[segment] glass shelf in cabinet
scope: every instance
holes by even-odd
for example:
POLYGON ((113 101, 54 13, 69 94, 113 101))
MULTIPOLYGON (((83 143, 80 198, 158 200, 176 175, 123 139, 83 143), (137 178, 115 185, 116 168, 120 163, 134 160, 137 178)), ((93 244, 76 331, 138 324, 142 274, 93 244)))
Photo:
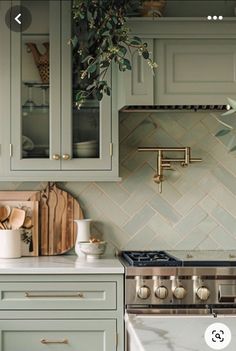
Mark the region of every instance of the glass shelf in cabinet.
POLYGON ((32 81, 33 82, 29 81, 23 81, 23 84, 28 87, 34 87, 44 89, 49 88, 49 84, 47 83, 36 82, 32 81))

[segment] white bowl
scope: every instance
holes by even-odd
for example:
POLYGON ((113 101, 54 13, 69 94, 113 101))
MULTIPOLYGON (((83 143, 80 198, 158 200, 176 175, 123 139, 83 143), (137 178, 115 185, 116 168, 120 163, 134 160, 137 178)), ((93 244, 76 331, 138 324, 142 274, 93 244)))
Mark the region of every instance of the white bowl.
POLYGON ((93 146, 89 147, 77 148, 73 147, 73 155, 76 157, 85 158, 94 157, 98 157, 98 145, 96 144, 93 146))
POLYGON ((81 148, 96 147, 97 147, 98 141, 96 140, 93 140, 84 142, 73 143, 73 148, 79 149, 81 148))
POLYGON ((82 252, 87 256, 85 257, 89 260, 99 259, 104 253, 106 248, 106 244, 108 244, 104 241, 99 241, 101 242, 79 242, 78 244, 80 248, 81 252, 82 252))

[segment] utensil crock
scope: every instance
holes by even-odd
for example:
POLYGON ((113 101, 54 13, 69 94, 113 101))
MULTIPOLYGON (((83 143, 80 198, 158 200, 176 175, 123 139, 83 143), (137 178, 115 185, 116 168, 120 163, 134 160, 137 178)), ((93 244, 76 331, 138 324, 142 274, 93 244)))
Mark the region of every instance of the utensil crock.
POLYGON ((0 230, 0 258, 17 258, 21 257, 21 238, 20 229, 10 230, 5 229, 7 230, 0 230))

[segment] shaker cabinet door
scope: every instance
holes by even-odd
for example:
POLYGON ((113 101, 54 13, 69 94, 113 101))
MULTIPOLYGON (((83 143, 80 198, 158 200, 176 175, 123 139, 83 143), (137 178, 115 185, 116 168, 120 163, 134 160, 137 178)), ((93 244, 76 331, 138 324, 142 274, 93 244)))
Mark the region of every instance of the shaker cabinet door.
MULTIPOLYGON (((89 171, 111 169, 111 155, 110 151, 111 137, 111 119, 112 113, 111 102, 111 98, 105 94, 100 103, 95 96, 90 95, 79 110, 75 103, 75 97, 80 88, 84 89, 83 82, 80 77, 77 67, 83 64, 77 60, 72 60, 72 53, 73 49, 72 45, 68 45, 68 38, 73 38, 75 32, 78 33, 82 29, 78 29, 76 24, 72 20, 72 12, 71 8, 72 4, 67 0, 62 2, 62 56, 62 83, 62 88, 61 93, 62 99, 61 103, 62 109, 62 170, 72 170, 76 169, 89 171)), ((86 46, 88 38, 87 34, 82 31, 80 40, 81 46, 86 46)), ((109 86, 111 86, 111 71, 106 76, 109 86)))
POLYGON ((44 350, 69 351, 116 351, 116 321, 111 319, 105 320, 85 320, 0 320, 0 351, 40 351, 44 350))
MULTIPOLYGON (((118 90, 119 98, 119 103, 120 107, 128 105, 153 105, 154 101, 154 76, 152 71, 147 62, 137 51, 130 52, 129 59, 131 63, 132 70, 124 72, 119 72, 118 80, 120 85, 118 90)), ((146 43, 151 54, 153 57, 154 44, 154 40, 152 39, 143 38, 142 41, 146 43)))
POLYGON ((17 32, 11 31, 11 131, 10 137, 11 147, 11 162, 10 167, 12 171, 19 170, 29 170, 33 171, 45 169, 56 170, 60 169, 60 59, 60 1, 25 1, 13 1, 12 6, 20 5, 28 8, 32 16, 32 20, 31 24, 27 30, 22 32, 17 32))
POLYGON ((236 85, 235 73, 236 65, 236 48, 234 39, 161 39, 155 41, 155 53, 159 63, 158 72, 155 81, 155 104, 160 105, 189 105, 194 104, 198 105, 223 104, 227 103, 226 97, 235 97, 236 85))
MULTIPOLYGON (((0 132, 0 168, 0 180, 12 180, 37 181, 41 180, 48 181, 77 181, 81 180, 92 181, 118 180, 118 113, 115 96, 108 97, 105 93, 102 101, 98 101, 94 96, 90 96, 79 110, 75 105, 75 96, 82 85, 75 71, 75 64, 72 55, 73 47, 69 45, 69 41, 76 29, 73 20, 72 7, 73 1, 63 0, 22 0, 5 1, 0 7, 0 15, 3 20, 6 11, 12 6, 26 6, 32 15, 32 22, 26 30, 21 32, 15 32, 8 29, 1 30, 1 41, 3 45, 3 55, 7 55, 7 60, 0 58, 0 71, 4 70, 6 77, 0 81, 0 91, 4 93, 3 105, 0 109, 1 119, 5 125, 4 132, 0 132)), ((106 78, 110 87, 114 77, 114 73, 109 71, 106 78)))

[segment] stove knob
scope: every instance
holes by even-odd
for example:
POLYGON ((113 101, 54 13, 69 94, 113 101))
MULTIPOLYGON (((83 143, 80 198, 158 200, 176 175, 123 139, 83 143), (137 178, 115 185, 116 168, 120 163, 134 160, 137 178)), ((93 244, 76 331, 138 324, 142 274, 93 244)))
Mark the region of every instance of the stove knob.
POLYGON ((140 299, 147 299, 150 295, 150 291, 149 287, 145 286, 141 286, 138 290, 137 295, 140 299))
POLYGON ((173 292, 173 294, 175 298, 180 300, 184 298, 185 297, 187 293, 186 289, 182 286, 179 286, 175 288, 173 292))
POLYGON ((168 295, 168 291, 166 287, 164 286, 159 286, 155 291, 155 296, 160 299, 165 299, 168 295))
POLYGON ((209 298, 210 294, 210 292, 208 288, 204 286, 202 286, 198 288, 196 293, 198 298, 203 301, 205 301, 209 298))

